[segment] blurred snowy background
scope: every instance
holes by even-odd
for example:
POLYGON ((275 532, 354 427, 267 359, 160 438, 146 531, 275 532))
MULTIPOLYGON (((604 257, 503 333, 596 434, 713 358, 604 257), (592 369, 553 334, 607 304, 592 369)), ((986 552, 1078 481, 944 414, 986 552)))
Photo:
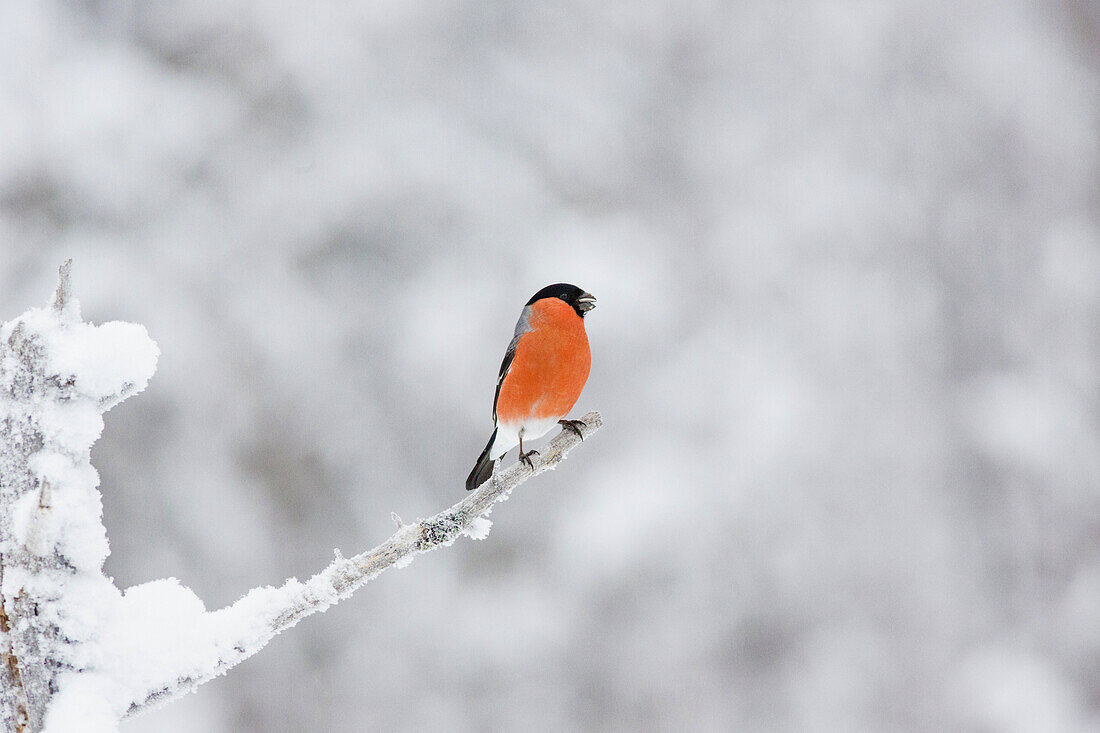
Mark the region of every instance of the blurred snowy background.
POLYGON ((60 261, 75 258, 75 289, 88 319, 144 323, 164 354, 148 391, 111 412, 96 450, 113 553, 106 569, 124 586, 172 574, 219 607, 253 586, 312 574, 332 556, 369 547, 392 531, 389 513, 423 517, 464 496, 462 482, 488 436, 495 374, 521 305, 541 285, 571 280, 601 299, 588 321, 595 369, 577 410, 601 409, 607 424, 596 440, 497 509, 487 542, 466 541, 385 576, 194 695, 126 724, 131 732, 514 730, 1085 731, 1100 728, 1100 8, 1093 0, 535 3, 449 0, 328 3, 152 0, 5 0, 0 6, 0 320, 46 302, 60 261))

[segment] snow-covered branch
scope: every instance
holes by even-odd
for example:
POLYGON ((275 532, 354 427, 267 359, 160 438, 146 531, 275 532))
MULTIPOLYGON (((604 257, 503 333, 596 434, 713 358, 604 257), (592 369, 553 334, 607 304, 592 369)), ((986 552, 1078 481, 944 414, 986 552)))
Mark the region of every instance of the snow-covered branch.
MULTIPOLYGON (((489 532, 491 507, 528 478, 555 467, 582 438, 565 429, 549 442, 530 467, 518 462, 445 511, 399 529, 382 544, 348 559, 340 556, 304 584, 292 578, 278 588, 256 588, 227 608, 208 612, 196 595, 173 579, 156 580, 120 592, 101 570, 108 552, 96 472, 90 464, 90 448, 103 429, 102 412, 143 389, 154 371, 159 351, 140 325, 110 322, 97 327, 82 322, 65 263, 54 300, 48 308, 31 310, 0 328, 0 731, 115 731, 119 720, 187 693, 259 651, 273 636, 348 596, 389 567, 408 565, 417 554, 451 543, 461 535, 482 539, 489 532)), ((601 415, 593 411, 583 417, 585 438, 601 427, 601 415)))
MULTIPOLYGON (((563 429, 533 460, 533 468, 518 462, 451 507, 429 518, 401 527, 384 542, 354 557, 344 558, 338 552, 335 560, 305 583, 291 579, 278 588, 256 588, 229 607, 205 615, 210 636, 200 642, 200 648, 218 651, 217 655, 191 662, 193 667, 132 705, 130 714, 190 692, 198 685, 219 675, 257 652, 273 637, 311 614, 323 611, 351 594, 390 567, 405 567, 420 553, 451 544, 461 535, 483 540, 488 534, 491 523, 486 517, 495 502, 506 500, 512 490, 531 477, 556 467, 583 438, 563 429)), ((588 437, 602 426, 601 416, 594 410, 583 417, 583 436, 588 437)))

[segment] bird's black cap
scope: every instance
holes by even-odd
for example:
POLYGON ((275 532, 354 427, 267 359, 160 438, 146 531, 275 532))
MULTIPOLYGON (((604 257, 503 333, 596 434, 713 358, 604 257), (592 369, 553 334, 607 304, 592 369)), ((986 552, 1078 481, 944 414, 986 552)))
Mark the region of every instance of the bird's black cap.
POLYGON ((579 316, 584 317, 585 313, 595 307, 596 298, 574 285, 566 283, 557 283, 543 288, 533 295, 526 305, 531 305, 540 300, 547 298, 555 298, 560 299, 572 306, 579 316))

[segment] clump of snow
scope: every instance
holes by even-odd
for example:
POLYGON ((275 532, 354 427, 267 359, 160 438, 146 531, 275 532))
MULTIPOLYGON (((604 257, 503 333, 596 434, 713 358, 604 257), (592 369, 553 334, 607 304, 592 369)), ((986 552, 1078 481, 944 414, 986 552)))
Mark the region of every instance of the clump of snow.
POLYGON ((101 632, 99 640, 101 666, 110 670, 118 683, 127 687, 160 682, 158 671, 166 659, 175 660, 183 656, 201 653, 196 647, 201 619, 206 610, 202 600, 173 577, 146 583, 127 589, 116 606, 108 624, 101 632))
POLYGON ((233 657, 234 649, 270 634, 265 625, 266 620, 257 604, 229 613, 233 608, 208 614, 202 601, 173 577, 132 587, 125 592, 98 640, 98 668, 111 678, 112 696, 123 709, 132 701, 140 701, 150 692, 173 685, 178 679, 193 676, 197 678, 215 668, 219 660, 233 657))
POLYGON ((147 583, 127 589, 113 609, 110 617, 96 640, 96 662, 93 667, 111 681, 111 696, 122 714, 132 700, 173 681, 182 661, 184 670, 209 660, 210 650, 202 637, 202 619, 206 609, 201 600, 173 577, 147 583))
MULTIPOLYGON (((266 587, 254 589, 232 606, 209 613, 200 598, 174 578, 157 580, 129 588, 123 595, 99 577, 77 575, 62 591, 63 602, 52 606, 61 610, 65 633, 76 632, 78 655, 68 661, 85 672, 79 677, 94 679, 94 684, 76 684, 50 706, 62 709, 56 720, 68 722, 68 707, 82 704, 93 691, 119 720, 134 702, 142 702, 151 693, 174 687, 182 680, 192 679, 196 684, 220 668, 220 664, 248 655, 272 638, 272 621, 304 593, 306 586, 293 579, 279 588, 266 587), (74 587, 83 582, 87 588, 74 587)), ((53 730, 86 730, 79 727, 65 728, 60 726, 53 730)))
POLYGON ((119 717, 109 704, 105 689, 106 683, 99 675, 67 673, 59 676, 59 690, 54 696, 46 716, 44 733, 116 733, 119 717))
POLYGON ((155 371, 160 350, 142 325, 122 322, 108 322, 98 326, 79 321, 79 303, 71 299, 60 318, 52 308, 31 309, 14 321, 5 324, 2 334, 6 339, 19 323, 27 333, 37 336, 43 348, 47 373, 58 376, 62 383, 70 381, 77 393, 95 400, 103 400, 142 391, 155 371))
POLYGON ((477 517, 471 521, 469 526, 463 532, 463 534, 475 540, 483 540, 487 538, 493 522, 485 517, 477 517))
POLYGON ((142 325, 120 322, 110 322, 97 326, 83 323, 73 324, 54 332, 49 348, 51 369, 63 377, 72 376, 80 392, 93 398, 104 399, 126 392, 139 392, 144 389, 155 370, 159 350, 142 325))

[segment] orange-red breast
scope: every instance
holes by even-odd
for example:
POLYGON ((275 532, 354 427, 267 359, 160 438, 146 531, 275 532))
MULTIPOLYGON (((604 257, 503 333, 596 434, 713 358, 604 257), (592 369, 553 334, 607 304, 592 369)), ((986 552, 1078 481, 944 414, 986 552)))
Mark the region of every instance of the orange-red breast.
POLYGON ((475 489, 491 476, 495 462, 518 444, 520 448, 520 459, 530 462, 529 456, 536 451, 523 452, 523 440, 538 439, 558 423, 579 433, 578 422, 563 419, 573 407, 582 392, 590 371, 591 356, 583 319, 586 313, 595 307, 596 298, 573 285, 560 283, 540 289, 527 303, 521 314, 499 372, 493 411, 495 429, 466 482, 467 491, 475 489))

